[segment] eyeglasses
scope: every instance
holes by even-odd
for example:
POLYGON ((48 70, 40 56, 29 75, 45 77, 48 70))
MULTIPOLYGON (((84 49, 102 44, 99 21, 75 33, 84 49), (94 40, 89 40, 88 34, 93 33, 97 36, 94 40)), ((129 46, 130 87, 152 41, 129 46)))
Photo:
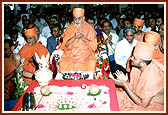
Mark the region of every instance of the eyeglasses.
POLYGON ((35 35, 26 37, 28 39, 34 39, 40 36, 37 35, 35 35))
POLYGON ((73 17, 74 22, 75 21, 80 20, 84 17, 73 17))

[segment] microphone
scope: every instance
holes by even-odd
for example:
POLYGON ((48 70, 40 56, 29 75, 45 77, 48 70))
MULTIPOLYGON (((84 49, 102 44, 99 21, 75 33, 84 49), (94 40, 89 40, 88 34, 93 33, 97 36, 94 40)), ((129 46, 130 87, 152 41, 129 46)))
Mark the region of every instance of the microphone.
MULTIPOLYGON (((24 58, 21 58, 20 60, 20 64, 24 64, 24 58)), ((22 73, 23 72, 19 71, 19 77, 22 77, 22 73)))
POLYGON ((24 64, 24 58, 21 58, 20 60, 20 64, 24 64))

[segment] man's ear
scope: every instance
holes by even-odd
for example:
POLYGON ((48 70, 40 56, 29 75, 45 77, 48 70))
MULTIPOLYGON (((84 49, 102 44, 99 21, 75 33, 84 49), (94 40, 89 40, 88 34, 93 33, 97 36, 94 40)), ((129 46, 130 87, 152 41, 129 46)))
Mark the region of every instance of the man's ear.
POLYGON ((41 34, 37 34, 37 37, 35 39, 36 42, 38 42, 40 35, 41 34))
POLYGON ((37 35, 40 36, 40 32, 38 30, 37 35))
POLYGON ((85 16, 83 16, 83 22, 85 20, 85 16))

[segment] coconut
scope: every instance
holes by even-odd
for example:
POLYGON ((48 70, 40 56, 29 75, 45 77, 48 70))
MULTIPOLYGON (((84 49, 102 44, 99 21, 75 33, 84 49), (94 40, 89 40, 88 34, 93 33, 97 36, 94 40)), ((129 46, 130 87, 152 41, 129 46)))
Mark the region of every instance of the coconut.
POLYGON ((92 94, 97 94, 99 91, 99 87, 97 85, 93 84, 92 84, 89 89, 89 92, 92 94))
POLYGON ((48 95, 51 91, 50 87, 46 85, 47 86, 42 86, 40 90, 41 94, 44 95, 48 95))

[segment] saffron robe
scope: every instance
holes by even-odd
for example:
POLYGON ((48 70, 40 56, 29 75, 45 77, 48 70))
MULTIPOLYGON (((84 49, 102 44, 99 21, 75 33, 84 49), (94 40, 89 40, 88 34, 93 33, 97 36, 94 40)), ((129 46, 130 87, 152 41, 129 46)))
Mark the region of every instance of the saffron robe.
POLYGON ((63 50, 63 53, 60 60, 59 65, 59 70, 60 72, 77 71, 86 71, 95 72, 96 70, 96 60, 95 53, 94 53, 97 48, 97 44, 96 33, 92 26, 91 26, 86 22, 84 21, 81 27, 76 27, 73 22, 68 26, 63 36, 63 41, 62 45, 57 49, 62 50, 63 50), (91 43, 87 44, 81 39, 76 39, 67 47, 65 47, 66 42, 74 36, 75 32, 81 31, 82 29, 84 32, 84 37, 91 41, 89 42, 91 43))
MULTIPOLYGON (((135 94, 141 98, 147 98, 155 96, 160 90, 164 88, 164 70, 163 65, 158 62, 155 60, 153 60, 145 69, 143 72, 140 72, 137 68, 137 71, 135 67, 133 72, 131 69, 130 78, 130 82, 129 87, 135 94)), ((128 96, 125 91, 121 91, 123 92, 117 90, 117 96, 119 105, 119 109, 122 111, 162 111, 164 110, 164 106, 163 104, 155 103, 151 101, 148 107, 146 108, 139 106, 132 101, 128 96)))
MULTIPOLYGON (((6 77, 16 69, 16 68, 12 62, 13 61, 11 61, 7 58, 5 58, 4 61, 4 79, 6 77)), ((5 92, 4 93, 5 99, 10 99, 11 95, 14 90, 14 85, 12 80, 9 80, 5 85, 5 92)))
MULTIPOLYGON (((27 45, 29 44, 27 42, 26 45, 22 47, 22 48, 19 52, 20 55, 23 59, 24 57, 24 69, 29 72, 34 73, 36 68, 36 66, 32 63, 28 62, 28 61, 31 57, 35 55, 35 51, 38 55, 40 59, 43 54, 45 56, 49 53, 46 47, 41 44, 42 43, 37 42, 34 46, 27 45)), ((24 78, 26 77, 23 78, 25 82, 29 85, 31 83, 32 79, 28 78, 24 78)))
POLYGON ((164 65, 164 55, 158 48, 154 50, 156 51, 155 52, 153 56, 153 59, 157 60, 159 62, 164 65))

